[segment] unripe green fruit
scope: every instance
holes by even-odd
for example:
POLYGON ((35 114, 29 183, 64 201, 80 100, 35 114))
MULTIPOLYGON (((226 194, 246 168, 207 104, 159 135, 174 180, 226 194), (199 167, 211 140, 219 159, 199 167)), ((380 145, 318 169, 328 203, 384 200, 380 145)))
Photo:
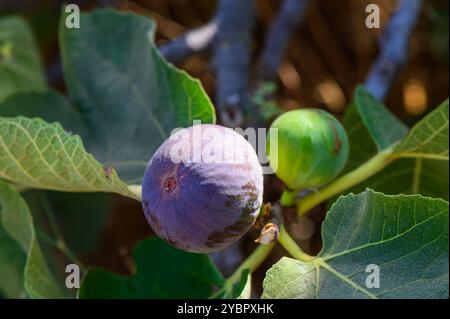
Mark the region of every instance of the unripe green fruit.
POLYGON ((270 134, 267 138, 267 149, 271 167, 275 170, 276 175, 292 190, 316 188, 329 182, 341 172, 347 162, 349 151, 349 144, 347 135, 341 123, 333 116, 325 111, 317 109, 300 109, 287 112, 278 117, 270 127, 278 129, 278 156, 270 153, 270 134))

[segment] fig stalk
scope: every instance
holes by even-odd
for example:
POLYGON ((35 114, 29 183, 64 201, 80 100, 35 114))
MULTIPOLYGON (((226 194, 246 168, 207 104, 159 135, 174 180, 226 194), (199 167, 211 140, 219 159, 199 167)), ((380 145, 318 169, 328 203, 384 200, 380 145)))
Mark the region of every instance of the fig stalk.
POLYGON ((285 207, 288 207, 296 205, 297 200, 297 195, 299 191, 297 191, 285 190, 282 194, 281 198, 280 199, 280 204, 285 207))
POLYGON ((330 198, 335 195, 340 193, 349 188, 358 184, 383 169, 396 159, 392 156, 393 148, 389 148, 381 152, 380 152, 365 163, 347 174, 342 176, 318 191, 311 193, 297 202, 297 215, 300 217, 307 213, 311 209, 320 203, 330 198))
POLYGON ((304 253, 302 249, 298 246, 294 240, 289 234, 283 224, 281 227, 279 236, 278 241, 282 246, 290 255, 299 260, 305 262, 309 262, 315 259, 316 257, 308 255, 309 254, 304 253))

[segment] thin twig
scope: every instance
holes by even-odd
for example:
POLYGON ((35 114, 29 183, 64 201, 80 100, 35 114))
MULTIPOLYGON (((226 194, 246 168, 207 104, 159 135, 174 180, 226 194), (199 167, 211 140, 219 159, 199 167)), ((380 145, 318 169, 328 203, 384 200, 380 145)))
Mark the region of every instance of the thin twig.
POLYGON ((50 225, 51 230, 53 234, 56 238, 54 239, 50 236, 40 231, 38 233, 39 237, 44 240, 58 249, 71 261, 76 263, 82 268, 84 268, 83 264, 71 250, 67 245, 64 239, 63 234, 59 226, 54 212, 50 202, 48 199, 46 194, 41 192, 39 195, 39 198, 45 214, 50 225), (47 239, 51 239, 50 241, 47 239))
POLYGON ((266 37, 264 47, 259 60, 257 79, 252 94, 253 98, 252 103, 254 107, 259 109, 259 112, 252 113, 249 121, 252 126, 261 126, 268 117, 276 116, 279 111, 276 105, 273 101, 275 92, 277 87, 276 83, 278 76, 278 70, 281 64, 290 39, 295 30, 303 21, 309 4, 309 0, 285 0, 274 21, 271 25, 266 37))
POLYGON ((219 112, 219 116, 223 124, 231 127, 240 125, 243 121, 244 110, 248 104, 248 85, 250 58, 250 53, 252 38, 252 34, 255 18, 255 5, 253 0, 220 0, 218 4, 218 14, 219 26, 214 45, 214 57, 213 64, 216 74, 216 102, 219 112))
POLYGON ((58 240, 63 238, 62 233, 62 232, 59 227, 57 220, 50 202, 49 201, 46 194, 43 192, 39 192, 39 197, 43 210, 46 215, 48 221, 52 232, 56 237, 58 240))
POLYGON ((36 236, 41 240, 47 244, 57 249, 66 256, 68 260, 75 264, 76 264, 80 267, 83 272, 85 267, 84 265, 73 252, 69 249, 67 247, 64 243, 56 239, 49 235, 44 231, 38 228, 35 229, 36 233, 36 236))
POLYGON ((272 81, 276 81, 279 67, 284 56, 289 40, 296 29, 304 19, 309 2, 309 0, 285 0, 274 21, 270 28, 265 41, 265 45, 262 52, 259 64, 259 80, 265 82, 272 81))
POLYGON ((203 52, 211 48, 215 36, 218 28, 218 23, 217 19, 212 19, 210 22, 198 28, 185 33, 181 36, 162 45, 159 49, 161 53, 165 58, 168 61, 174 64, 178 64, 194 54, 203 52))
POLYGON ((365 84, 368 91, 381 102, 384 99, 391 86, 394 79, 400 69, 406 62, 408 57, 409 39, 412 31, 415 25, 421 9, 422 0, 401 0, 400 4, 398 8, 391 18, 382 35, 380 41, 380 52, 370 72, 365 84))

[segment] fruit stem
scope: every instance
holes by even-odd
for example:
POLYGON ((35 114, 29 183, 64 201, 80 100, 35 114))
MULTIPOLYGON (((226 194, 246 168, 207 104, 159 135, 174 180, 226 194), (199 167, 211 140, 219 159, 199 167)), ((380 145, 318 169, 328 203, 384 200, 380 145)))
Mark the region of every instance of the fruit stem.
POLYGON ((296 199, 298 191, 285 190, 282 194, 280 200, 280 204, 285 207, 287 207, 294 206, 296 203, 296 199))
POLYGON ((257 269, 268 256, 274 247, 275 243, 269 244, 262 244, 258 246, 236 270, 226 281, 226 285, 231 287, 240 280, 242 272, 247 269, 252 273, 257 269))
POLYGON ((298 246, 294 240, 289 234, 285 228, 283 224, 281 227, 279 236, 278 241, 281 245, 290 255, 299 260, 303 262, 309 262, 316 258, 316 257, 308 255, 309 254, 304 253, 302 249, 298 246))
POLYGON ((46 194, 42 192, 39 195, 39 199, 50 226, 51 231, 56 238, 54 239, 49 236, 45 237, 46 233, 40 232, 36 235, 39 235, 41 239, 51 239, 46 241, 49 244, 60 250, 70 261, 76 264, 81 268, 83 268, 83 265, 77 257, 75 253, 73 253, 67 245, 64 239, 63 234, 60 228, 51 204, 46 194))
POLYGON ((68 260, 75 264, 77 264, 80 268, 83 273, 84 271, 85 266, 84 265, 77 257, 67 246, 64 241, 63 241, 56 239, 49 235, 44 231, 38 228, 36 228, 36 236, 41 240, 47 244, 57 249, 63 254, 67 257, 68 260))
POLYGON ((393 161, 394 157, 392 158, 393 148, 389 148, 380 152, 365 163, 354 170, 345 175, 344 175, 316 192, 311 193, 300 200, 297 204, 297 212, 298 218, 302 216, 315 206, 329 198, 355 185, 356 185, 380 171, 393 161))

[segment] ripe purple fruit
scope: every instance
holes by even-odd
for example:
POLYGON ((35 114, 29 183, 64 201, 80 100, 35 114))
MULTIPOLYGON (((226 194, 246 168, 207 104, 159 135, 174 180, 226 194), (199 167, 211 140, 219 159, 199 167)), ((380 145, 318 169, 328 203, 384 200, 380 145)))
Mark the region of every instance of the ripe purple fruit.
POLYGON ((210 252, 224 248, 241 237, 255 221, 262 203, 263 183, 262 167, 253 148, 242 136, 230 129, 217 125, 202 124, 190 127, 174 134, 159 147, 149 162, 142 182, 142 199, 145 215, 154 232, 159 236, 177 248, 192 252, 210 252))

